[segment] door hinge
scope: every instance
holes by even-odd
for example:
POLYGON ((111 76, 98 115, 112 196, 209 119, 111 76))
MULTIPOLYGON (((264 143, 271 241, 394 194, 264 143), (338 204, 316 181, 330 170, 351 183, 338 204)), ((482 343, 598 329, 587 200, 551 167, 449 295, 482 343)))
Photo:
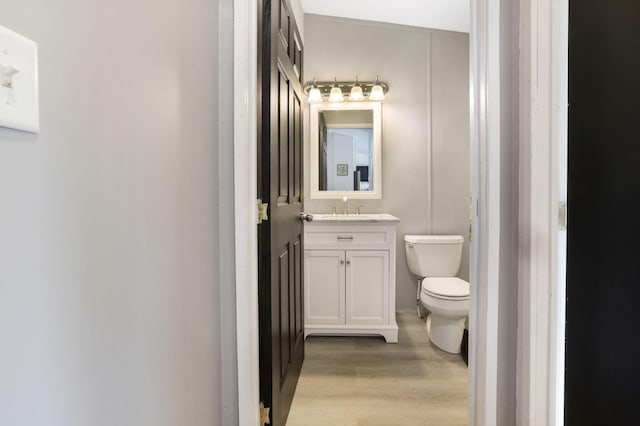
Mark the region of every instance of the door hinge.
POLYGON ((472 225, 473 223, 471 219, 469 221, 469 226, 468 239, 470 243, 472 240, 472 225))
POLYGON ((261 224, 264 221, 268 220, 268 213, 267 215, 268 207, 268 203, 262 203, 262 199, 257 199, 257 224, 261 224))
POLYGON ((560 202, 559 209, 559 225, 561 230, 566 230, 567 228, 567 202, 560 202))
POLYGON ((260 405, 260 426, 265 426, 263 425, 271 424, 270 421, 270 407, 265 407, 263 402, 261 402, 260 405))

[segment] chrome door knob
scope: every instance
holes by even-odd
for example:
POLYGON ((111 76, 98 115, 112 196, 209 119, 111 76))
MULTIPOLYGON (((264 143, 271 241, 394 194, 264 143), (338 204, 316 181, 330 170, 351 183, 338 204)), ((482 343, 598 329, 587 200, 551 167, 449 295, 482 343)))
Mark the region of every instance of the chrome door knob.
POLYGON ((310 222, 313 220, 313 215, 308 213, 300 212, 299 215, 301 221, 305 221, 310 222))

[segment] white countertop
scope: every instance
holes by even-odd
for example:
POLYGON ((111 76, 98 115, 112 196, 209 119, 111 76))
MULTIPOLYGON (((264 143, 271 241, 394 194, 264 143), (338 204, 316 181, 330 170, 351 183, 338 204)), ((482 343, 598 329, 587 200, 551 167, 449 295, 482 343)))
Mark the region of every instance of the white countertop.
POLYGON ((390 214, 384 213, 373 214, 369 213, 361 214, 321 214, 311 213, 313 216, 313 220, 311 223, 315 222, 328 223, 398 223, 400 219, 390 214))

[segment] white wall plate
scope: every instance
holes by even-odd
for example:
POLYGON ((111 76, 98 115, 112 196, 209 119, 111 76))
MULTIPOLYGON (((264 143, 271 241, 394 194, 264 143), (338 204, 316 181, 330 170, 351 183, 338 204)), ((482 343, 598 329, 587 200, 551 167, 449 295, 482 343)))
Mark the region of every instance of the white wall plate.
POLYGON ((30 40, 0 25, 0 126, 36 133, 39 133, 38 65, 37 58, 37 44, 30 40))

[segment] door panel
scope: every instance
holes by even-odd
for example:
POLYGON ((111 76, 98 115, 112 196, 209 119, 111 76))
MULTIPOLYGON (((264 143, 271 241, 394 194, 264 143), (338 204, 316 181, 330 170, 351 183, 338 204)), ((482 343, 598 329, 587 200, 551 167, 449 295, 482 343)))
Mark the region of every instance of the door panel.
POLYGON ((345 252, 341 250, 305 250, 305 282, 307 283, 305 297, 306 324, 345 324, 345 252))
POLYGON ((289 168, 290 162, 289 151, 290 147, 289 134, 287 130, 289 122, 288 118, 289 96, 289 80, 279 64, 278 67, 278 98, 277 115, 279 119, 278 128, 278 160, 277 169, 278 167, 279 191, 278 204, 285 204, 289 202, 289 186, 290 182, 289 175, 289 168))
POLYGON ((389 299, 386 291, 389 287, 388 283, 389 277, 389 251, 359 251, 349 250, 346 255, 346 271, 347 275, 346 294, 346 320, 347 324, 373 325, 386 324, 389 299))
POLYGON ((276 6, 273 8, 279 7, 278 16, 278 35, 280 36, 282 45, 287 52, 288 50, 290 35, 290 25, 291 15, 289 11, 291 9, 282 1, 275 1, 276 6))
POLYGON ((567 288, 565 419, 566 426, 589 425, 623 425, 640 424, 640 412, 637 408, 640 392, 638 385, 640 352, 640 311, 638 304, 640 289, 637 267, 640 256, 637 206, 640 195, 640 126, 638 101, 640 90, 640 2, 633 0, 576 0, 570 2, 569 25, 569 126, 567 288))
POLYGON ((292 159, 293 183, 292 192, 293 196, 292 203, 302 203, 303 168, 302 159, 303 158, 302 147, 303 136, 302 129, 302 122, 303 122, 301 101, 296 92, 294 90, 293 95, 293 110, 292 131, 294 140, 298 142, 293 145, 292 159))
POLYGON ((280 378, 284 379, 285 373, 291 358, 290 342, 291 334, 289 316, 291 302, 290 293, 291 282, 288 243, 279 257, 278 279, 280 296, 278 309, 280 313, 279 323, 278 325, 279 331, 278 335, 279 339, 280 361, 280 378))
POLYGON ((302 241, 301 239, 297 239, 294 244, 294 264, 293 262, 295 283, 292 288, 294 293, 292 297, 294 301, 293 308, 293 317, 290 322, 294 325, 294 331, 296 338, 304 333, 304 325, 303 318, 304 302, 303 298, 304 294, 303 269, 304 271, 302 241))
POLYGON ((297 78, 300 83, 303 83, 302 68, 302 44, 297 34, 294 33, 293 39, 294 39, 293 49, 291 58, 292 60, 294 72, 296 73, 297 78))
POLYGON ((259 83, 262 98, 260 111, 259 192, 269 203, 269 220, 260 225, 259 238, 260 276, 259 280, 260 330, 260 377, 261 401, 271 409, 271 424, 281 426, 285 424, 304 357, 303 266, 303 229, 299 214, 302 210, 302 115, 301 106, 302 88, 300 81, 301 67, 295 68, 292 58, 298 57, 302 64, 302 44, 296 44, 296 49, 291 48, 293 39, 299 40, 299 33, 288 1, 264 1, 261 5, 261 69, 259 83))

